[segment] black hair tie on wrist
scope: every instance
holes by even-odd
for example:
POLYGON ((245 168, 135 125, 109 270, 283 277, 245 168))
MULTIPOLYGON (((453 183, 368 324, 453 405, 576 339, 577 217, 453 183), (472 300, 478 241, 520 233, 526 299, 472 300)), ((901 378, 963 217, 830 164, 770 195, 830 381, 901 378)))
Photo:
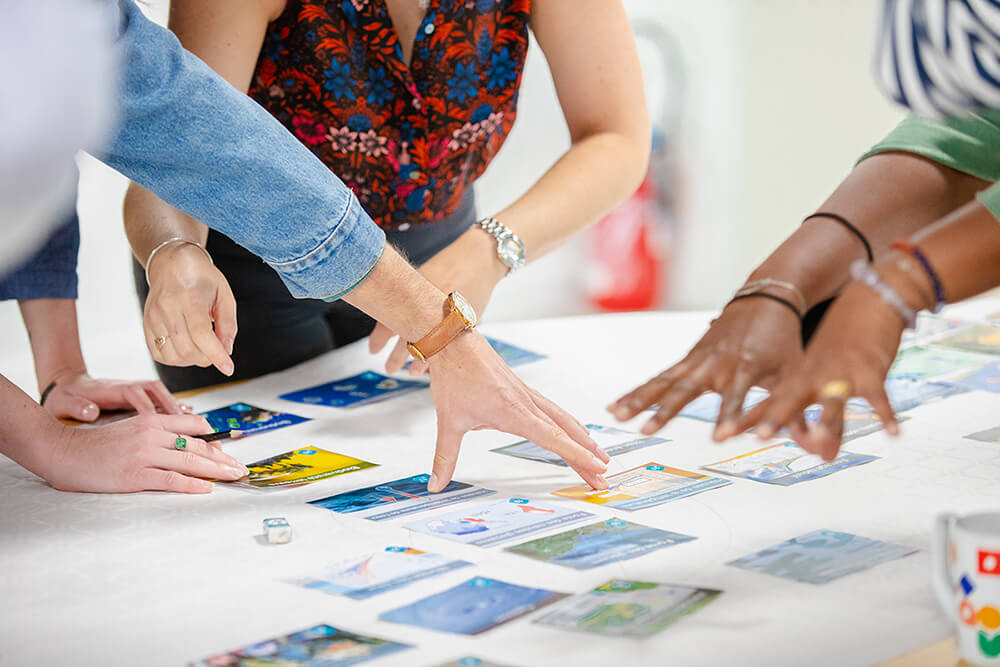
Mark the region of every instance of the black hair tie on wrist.
POLYGON ((754 292, 748 294, 738 295, 732 298, 729 302, 729 304, 745 299, 758 297, 761 298, 765 298, 781 304, 787 307, 795 314, 798 319, 802 320, 802 315, 793 303, 782 297, 772 294, 764 292, 754 292))
POLYGON ((39 404, 43 406, 47 398, 51 392, 56 386, 58 382, 53 381, 41 392, 39 404))
POLYGON ((824 212, 818 212, 808 216, 803 220, 803 224, 808 221, 815 218, 827 218, 835 221, 839 223, 855 235, 863 245, 865 249, 869 263, 874 262, 874 255, 870 244, 866 237, 860 230, 844 217, 834 213, 824 212))

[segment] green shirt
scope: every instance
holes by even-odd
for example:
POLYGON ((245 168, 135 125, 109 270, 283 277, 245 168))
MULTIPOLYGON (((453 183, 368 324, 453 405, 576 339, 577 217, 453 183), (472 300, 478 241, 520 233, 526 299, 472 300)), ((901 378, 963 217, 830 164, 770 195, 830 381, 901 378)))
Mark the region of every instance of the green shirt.
POLYGON ((956 170, 995 183, 991 187, 977 194, 977 198, 1000 220, 1000 128, 1000 110, 991 110, 942 122, 912 116, 905 119, 882 140, 864 155, 861 160, 882 152, 899 151, 920 155, 956 170))

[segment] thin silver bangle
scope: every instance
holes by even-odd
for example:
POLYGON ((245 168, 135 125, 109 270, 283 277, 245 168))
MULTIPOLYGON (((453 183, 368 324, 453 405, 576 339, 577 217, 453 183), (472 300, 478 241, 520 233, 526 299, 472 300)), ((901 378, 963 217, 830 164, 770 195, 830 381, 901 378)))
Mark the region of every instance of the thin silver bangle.
POLYGON ((851 265, 851 274, 854 279, 872 288, 882 299, 896 311, 903 321, 907 329, 916 330, 917 311, 909 306, 896 290, 883 281, 876 270, 864 260, 859 259, 851 265))
POLYGON ((211 256, 206 249, 200 244, 194 241, 180 237, 171 237, 156 246, 149 254, 145 264, 145 274, 148 286, 150 284, 149 275, 149 268, 154 257, 160 250, 169 245, 176 243, 180 243, 192 245, 200 249, 214 266, 214 262, 211 256))
POLYGON ((758 293, 769 287, 775 287, 783 289, 791 293, 794 298, 799 311, 803 313, 807 310, 807 302, 804 295, 798 287, 791 283, 771 278, 763 278, 746 283, 740 288, 734 296, 740 297, 744 295, 758 293))

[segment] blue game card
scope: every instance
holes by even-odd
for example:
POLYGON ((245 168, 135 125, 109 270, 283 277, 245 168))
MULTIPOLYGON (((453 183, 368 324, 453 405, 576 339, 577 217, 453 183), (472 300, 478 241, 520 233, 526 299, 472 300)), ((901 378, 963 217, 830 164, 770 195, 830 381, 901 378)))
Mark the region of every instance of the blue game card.
POLYGON ((524 587, 485 577, 475 577, 455 587, 405 606, 380 614, 380 620, 414 626, 449 633, 471 635, 478 634, 525 615, 539 608, 566 597, 564 594, 548 590, 524 587))
MULTIPOLYGON (((689 403, 680 411, 679 416, 713 423, 717 421, 722 399, 720 393, 710 392, 702 395, 689 403)), ((743 405, 743 411, 747 411, 767 398, 769 393, 762 388, 753 387, 746 394, 743 405)), ((653 411, 657 410, 659 406, 653 406, 648 410, 653 411)))
POLYGON ((208 421, 214 432, 237 430, 243 435, 249 435, 277 429, 309 421, 310 419, 293 414, 267 410, 244 403, 236 403, 229 406, 208 411, 199 414, 208 421))
POLYGON ((831 530, 817 530, 730 562, 727 565, 761 572, 805 583, 824 584, 850 574, 866 570, 879 564, 904 557, 916 553, 917 549, 831 530))
POLYGON ((668 547, 695 540, 694 536, 677 533, 637 524, 617 518, 604 521, 529 541, 515 546, 507 547, 505 551, 579 570, 591 569, 612 563, 635 558, 668 547))
POLYGON ((357 407, 428 387, 429 383, 422 380, 410 380, 390 377, 371 371, 366 371, 355 376, 305 389, 284 394, 278 397, 289 401, 340 408, 357 407))
POLYGON ((384 521, 456 504, 495 493, 495 491, 452 480, 441 492, 432 494, 427 489, 430 475, 421 474, 314 500, 308 503, 342 514, 353 514, 372 521, 384 521))
POLYGON ((498 354, 502 357, 509 367, 513 367, 526 364, 548 358, 546 356, 511 344, 497 339, 486 336, 486 339, 498 354))
POLYGON ((261 665, 278 665, 285 667, 300 665, 304 667, 344 667, 358 664, 409 648, 410 645, 354 633, 324 624, 320 624, 283 637, 278 637, 203 659, 196 664, 207 667, 219 667, 261 665))
MULTIPOLYGON (((593 438, 605 453, 611 456, 615 456, 647 447, 668 442, 668 439, 654 436, 645 436, 612 427, 588 424, 587 428, 593 438)), ((520 442, 494 449, 490 451, 516 457, 565 467, 569 466, 555 453, 540 447, 529 441, 525 440, 520 442)))
POLYGON ((995 393, 1000 393, 1000 362, 993 362, 973 373, 956 381, 955 384, 967 390, 980 390, 995 393))

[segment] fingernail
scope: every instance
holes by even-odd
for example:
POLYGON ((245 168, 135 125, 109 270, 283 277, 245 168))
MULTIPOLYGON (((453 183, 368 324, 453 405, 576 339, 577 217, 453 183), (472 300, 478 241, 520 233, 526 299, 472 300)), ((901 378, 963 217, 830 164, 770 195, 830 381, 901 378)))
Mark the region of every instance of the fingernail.
POLYGON ((193 412, 193 406, 190 405, 185 403, 179 403, 179 407, 181 411, 185 413, 189 413, 193 412))
POLYGON ((234 344, 234 338, 228 338, 226 342, 226 343, 228 354, 232 355, 234 344))
POLYGON ((894 437, 899 436, 900 430, 898 424, 894 422, 891 422, 886 425, 886 429, 889 434, 894 437))
POLYGON ((241 478, 247 474, 246 468, 242 467, 230 466, 226 466, 227 469, 234 478, 241 478))
POLYGON ((95 404, 88 404, 82 409, 82 413, 85 418, 90 418, 96 415, 98 409, 95 404))
POLYGON ((606 488, 609 486, 607 480, 603 476, 599 475, 595 477, 598 484, 598 488, 606 488))
POLYGON ((234 367, 232 363, 227 362, 223 366, 223 371, 225 375, 230 376, 234 371, 234 367))
POLYGON ((729 437, 735 429, 734 425, 730 422, 726 422, 716 428, 713 436, 716 441, 722 441, 729 437))
POLYGON ((653 421, 649 421, 641 427, 641 432, 646 435, 651 435, 657 431, 657 425, 653 421))
POLYGON ((433 473, 430 478, 428 485, 428 491, 433 492, 437 492, 439 482, 439 478, 437 474, 433 473))
POLYGON ((606 463, 602 461, 597 457, 593 455, 592 459, 595 465, 599 467, 602 473, 607 470, 606 463))
POLYGON ((766 440, 770 438, 774 435, 775 431, 774 427, 770 423, 766 423, 758 427, 756 431, 759 439, 766 440))
POLYGON ((610 460, 610 455, 603 450, 599 449, 598 452, 598 456, 602 461, 604 463, 608 463, 610 460))

